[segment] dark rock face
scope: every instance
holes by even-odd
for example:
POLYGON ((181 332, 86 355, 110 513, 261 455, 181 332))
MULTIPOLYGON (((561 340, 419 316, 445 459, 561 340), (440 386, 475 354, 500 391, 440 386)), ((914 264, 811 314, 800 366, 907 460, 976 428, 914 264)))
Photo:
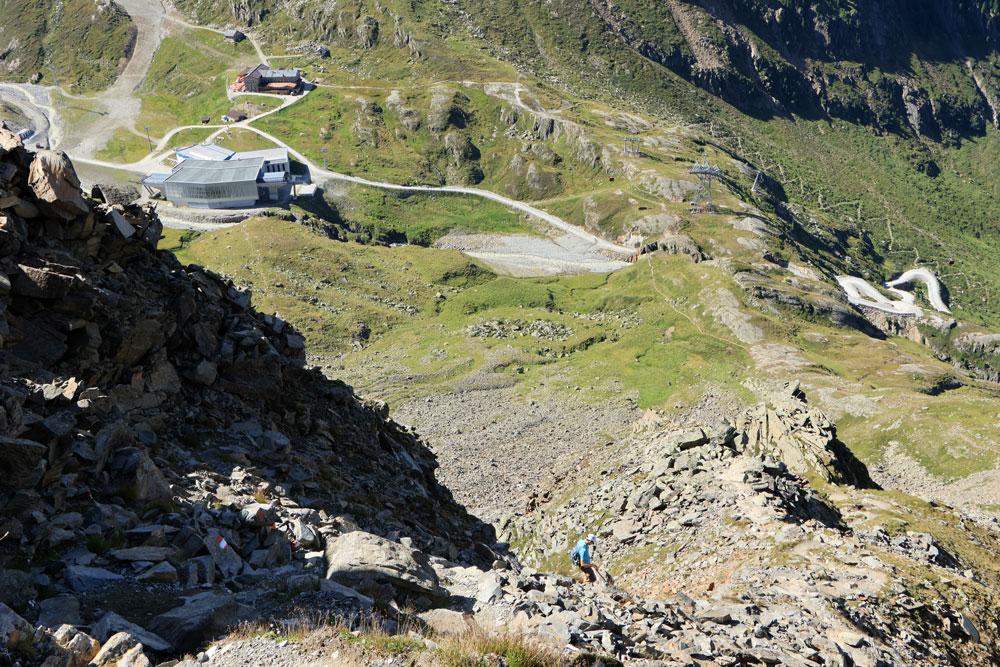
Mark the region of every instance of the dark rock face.
MULTIPOLYGON (((511 41, 494 40, 499 53, 512 50, 541 73, 551 68, 551 54, 542 49, 532 49, 529 35, 563 33, 559 56, 579 67, 584 86, 595 77, 607 77, 617 65, 659 66, 717 96, 750 115, 765 118, 776 115, 845 120, 883 132, 949 141, 982 134, 987 125, 1000 123, 997 76, 991 63, 1000 47, 1000 23, 995 4, 957 0, 832 0, 812 4, 782 0, 668 0, 652 3, 636 0, 552 0, 540 11, 525 10, 526 26, 505 25, 507 32, 522 30, 524 46, 512 47, 511 41), (627 50, 639 58, 616 59, 617 50, 627 50)), ((488 4, 464 0, 472 21, 490 40, 496 19, 488 4)), ((919 168, 932 176, 938 167, 931 162, 919 168)), ((621 78, 611 85, 628 87, 628 78, 621 78)))
POLYGON ((1000 24, 994 11, 980 4, 949 1, 870 0, 857 3, 828 2, 808 7, 790 6, 774 0, 750 2, 696 3, 712 20, 721 36, 715 47, 725 66, 704 73, 697 58, 686 66, 667 65, 730 102, 750 112, 795 112, 803 115, 835 117, 894 133, 908 133, 938 138, 949 131, 964 136, 981 133, 987 123, 995 122, 994 102, 984 76, 978 74, 976 60, 996 51, 1000 40, 1000 24), (933 84, 934 73, 953 68, 957 75, 947 87, 933 84), (911 70, 911 58, 926 64, 926 72, 911 70))
POLYGON ((203 641, 240 623, 254 618, 258 615, 250 608, 235 601, 234 596, 209 593, 191 599, 185 604, 155 618, 150 625, 150 631, 158 634, 177 650, 182 651, 194 649, 203 641))

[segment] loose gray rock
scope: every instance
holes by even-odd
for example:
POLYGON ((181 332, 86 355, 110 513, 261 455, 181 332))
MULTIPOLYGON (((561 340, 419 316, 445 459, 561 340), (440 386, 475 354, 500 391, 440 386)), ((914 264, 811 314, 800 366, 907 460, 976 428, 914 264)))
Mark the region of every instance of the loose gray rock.
POLYGON ((229 578, 239 574, 243 567, 243 562, 241 558, 217 530, 210 530, 204 539, 204 543, 216 565, 217 565, 224 578, 229 578))
POLYGON ((114 559, 127 562, 138 561, 160 562, 176 556, 176 550, 172 547, 150 546, 141 546, 124 549, 112 550, 107 555, 114 559))
POLYGON ((140 644, 137 638, 126 632, 118 632, 110 637, 104 644, 93 660, 91 664, 100 665, 114 662, 134 647, 140 644))
POLYGON ((417 615, 417 616, 435 632, 441 634, 461 634, 469 630, 470 626, 465 617, 465 615, 459 612, 447 609, 434 609, 417 615))
POLYGON ((258 615, 255 610, 236 601, 234 595, 222 595, 214 593, 206 593, 189 599, 187 603, 154 618, 149 625, 149 630, 163 638, 178 652, 189 651, 197 647, 200 643, 245 621, 255 619, 258 615))
POLYGON ((76 626, 82 624, 79 602, 76 597, 68 595, 62 595, 42 600, 39 604, 39 615, 38 624, 51 628, 57 628, 64 624, 76 626))
POLYGON ((0 646, 11 645, 26 638, 32 638, 35 629, 24 619, 17 615, 14 611, 4 604, 0 602, 0 646))
POLYGON ((76 592, 83 592, 91 590, 119 581, 124 580, 122 576, 101 568, 81 566, 68 566, 63 572, 64 579, 71 589, 76 592))
POLYGON ((150 650, 158 652, 165 652, 171 650, 171 644, 160 636, 128 621, 114 612, 107 612, 93 628, 93 636, 100 641, 107 642, 114 634, 125 633, 134 638, 150 650))
POLYGON ((27 573, 17 570, 0 570, 0 603, 17 608, 23 608, 34 598, 37 593, 27 573))
POLYGON ((363 611, 369 611, 374 605, 374 600, 353 589, 328 579, 321 579, 319 583, 321 593, 347 600, 355 604, 363 611))
POLYGON ((326 549, 327 571, 326 577, 348 585, 370 581, 386 583, 434 598, 444 597, 448 594, 440 585, 437 575, 430 566, 426 555, 416 550, 364 531, 354 531, 340 536, 328 542, 326 549))

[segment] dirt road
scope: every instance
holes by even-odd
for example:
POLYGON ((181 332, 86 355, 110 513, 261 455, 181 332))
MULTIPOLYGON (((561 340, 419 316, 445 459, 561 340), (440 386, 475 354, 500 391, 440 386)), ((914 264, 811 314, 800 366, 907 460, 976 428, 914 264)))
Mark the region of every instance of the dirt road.
POLYGON ((0 83, 0 98, 3 102, 15 107, 28 119, 35 134, 29 142, 33 145, 37 143, 46 146, 49 142, 56 143, 59 136, 57 130, 50 122, 49 117, 51 110, 48 92, 44 87, 27 84, 12 84, 0 83))

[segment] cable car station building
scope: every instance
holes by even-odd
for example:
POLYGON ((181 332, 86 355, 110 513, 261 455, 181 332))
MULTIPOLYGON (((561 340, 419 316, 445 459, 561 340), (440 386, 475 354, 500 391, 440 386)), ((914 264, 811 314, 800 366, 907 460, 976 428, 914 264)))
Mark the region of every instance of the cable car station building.
POLYGON ((236 153, 214 144, 192 146, 176 150, 177 163, 170 173, 153 173, 140 181, 152 195, 156 190, 175 206, 201 208, 251 208, 281 201, 291 193, 290 164, 286 147, 236 153))

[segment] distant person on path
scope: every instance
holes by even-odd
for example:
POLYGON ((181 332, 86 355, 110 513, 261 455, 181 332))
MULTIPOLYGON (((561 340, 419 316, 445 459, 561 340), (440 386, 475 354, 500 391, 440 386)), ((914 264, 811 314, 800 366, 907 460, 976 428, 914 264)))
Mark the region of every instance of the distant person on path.
POLYGON ((588 582, 592 583, 596 581, 595 567, 591 563, 591 555, 590 551, 591 547, 596 547, 596 536, 590 533, 586 538, 582 538, 577 542, 570 555, 573 563, 586 575, 588 582))

